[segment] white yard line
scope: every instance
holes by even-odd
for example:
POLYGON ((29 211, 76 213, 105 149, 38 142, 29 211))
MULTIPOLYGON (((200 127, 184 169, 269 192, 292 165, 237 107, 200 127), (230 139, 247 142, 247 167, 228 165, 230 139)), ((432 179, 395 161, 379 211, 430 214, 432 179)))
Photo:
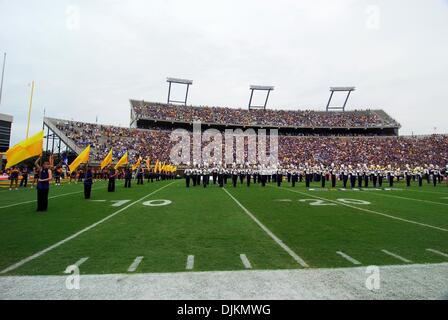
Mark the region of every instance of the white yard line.
POLYGON ((443 256, 448 258, 448 254, 445 253, 437 250, 431 249, 426 249, 427 251, 443 256))
POLYGON ((171 183, 164 186, 152 192, 122 208, 109 215, 95 223, 62 240, 24 259, 23 259, 1 271, 0 270, 0 274, 4 274, 11 271, 16 269, 29 262, 45 254, 46 253, 55 249, 69 241, 74 239, 86 232, 107 221, 125 210, 149 197, 154 194, 173 184, 175 182, 171 182, 171 183))
POLYGON ((448 206, 448 203, 443 203, 427 200, 412 198, 405 197, 392 195, 388 194, 371 192, 369 195, 373 195, 389 197, 401 199, 415 201, 428 203, 435 204, 443 205, 448 206))
POLYGON ((188 255, 187 260, 186 269, 188 270, 192 270, 194 267, 194 255, 188 255))
POLYGON ((282 248, 298 263, 303 267, 305 268, 309 267, 307 263, 290 248, 280 239, 274 234, 263 224, 246 208, 228 191, 225 189, 223 189, 236 204, 262 229, 266 233, 282 248))
MULTIPOLYGON (((73 265, 79 268, 81 265, 89 259, 89 257, 84 257, 80 259, 74 264, 73 265)), ((70 271, 66 271, 68 270, 64 271, 64 273, 70 273, 70 271)))
MULTIPOLYGON (((26 201, 12 204, 0 207, 0 209, 2 209, 17 206, 25 204, 32 203, 36 202, 38 200, 29 200, 31 201, 26 201)), ((82 190, 80 191, 79 191, 68 193, 52 196, 51 196, 47 199, 52 199, 61 197, 76 194, 85 192, 82 190)), ((96 190, 100 188, 94 188, 91 190, 96 190)))
POLYGON ((246 269, 251 269, 252 267, 250 262, 245 254, 240 254, 240 258, 243 264, 246 269))
POLYGON ((397 259, 402 261, 406 263, 411 263, 412 261, 405 258, 399 255, 383 249, 384 250, 380 250, 384 253, 397 259))
POLYGON ((80 259, 75 263, 75 266, 79 267, 80 266, 90 258, 88 257, 84 257, 80 259))
POLYGON ((361 262, 355 259, 341 251, 337 251, 336 253, 348 261, 355 265, 361 265, 361 262))
POLYGON ((130 266, 127 271, 129 272, 133 272, 137 269, 144 257, 142 256, 138 256, 140 257, 136 257, 132 264, 130 266))
POLYGON ((448 195, 448 192, 438 192, 426 191, 420 190, 406 189, 406 191, 410 191, 420 193, 426 193, 435 194, 448 195))
POLYGON ((448 232, 448 229, 419 222, 402 218, 387 214, 376 211, 371 210, 354 206, 346 203, 344 203, 326 198, 319 197, 311 194, 285 188, 281 187, 281 189, 292 192, 300 194, 318 199, 327 201, 348 207, 354 209, 374 214, 378 215, 392 219, 408 223, 417 225, 428 228, 434 229, 445 232, 448 232))

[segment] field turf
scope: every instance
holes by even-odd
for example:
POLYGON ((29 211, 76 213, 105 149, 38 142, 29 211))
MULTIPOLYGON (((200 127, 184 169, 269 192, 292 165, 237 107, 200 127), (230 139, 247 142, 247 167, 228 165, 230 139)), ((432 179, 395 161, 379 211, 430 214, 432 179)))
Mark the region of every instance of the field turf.
POLYGON ((363 265, 388 265, 418 263, 439 263, 448 261, 448 188, 445 183, 435 187, 425 184, 421 189, 414 185, 408 189, 401 183, 395 185, 394 189, 358 190, 322 189, 316 184, 308 191, 302 183, 293 188, 285 181, 280 189, 274 183, 264 188, 259 185, 239 185, 235 189, 229 184, 224 190, 212 184, 207 188, 197 187, 186 189, 184 179, 150 183, 138 186, 134 181, 131 189, 123 188, 124 181, 117 181, 116 193, 107 193, 105 182, 95 182, 92 200, 83 200, 82 184, 65 184, 59 187, 51 186, 49 212, 42 214, 36 212, 35 190, 22 189, 18 191, 0 190, 0 275, 61 275, 67 267, 87 257, 79 267, 82 274, 92 274, 235 270, 258 269, 330 268, 363 265), (137 257, 144 257, 134 264, 134 270, 128 271, 137 257))

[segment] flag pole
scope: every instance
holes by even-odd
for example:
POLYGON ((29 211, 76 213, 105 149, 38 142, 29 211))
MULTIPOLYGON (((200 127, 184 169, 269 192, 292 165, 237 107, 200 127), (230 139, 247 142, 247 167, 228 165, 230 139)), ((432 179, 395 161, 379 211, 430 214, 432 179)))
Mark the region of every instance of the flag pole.
POLYGON ((4 55, 2 71, 0 86, 0 106, 1 104, 2 96, 3 86, 4 74, 6 62, 6 53, 5 51, 4 55))
POLYGON ((29 134, 30 121, 32 108, 33 97, 34 91, 35 83, 33 80, 32 83, 30 98, 29 104, 28 119, 26 133, 26 138, 28 138, 29 134))

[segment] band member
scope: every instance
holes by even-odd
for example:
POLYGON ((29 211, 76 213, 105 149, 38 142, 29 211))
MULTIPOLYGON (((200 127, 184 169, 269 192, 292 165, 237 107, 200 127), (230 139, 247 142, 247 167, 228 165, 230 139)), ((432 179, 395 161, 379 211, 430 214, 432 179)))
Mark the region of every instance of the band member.
POLYGON ((229 171, 225 168, 227 167, 224 167, 223 180, 224 185, 227 185, 227 183, 229 176, 229 171))
POLYGON ((15 167, 12 167, 9 178, 10 178, 10 186, 9 190, 12 190, 14 184, 15 186, 15 190, 18 190, 18 186, 19 172, 18 168, 14 166, 15 167))
POLYGON ((115 181, 117 176, 117 172, 113 166, 114 165, 110 165, 109 167, 108 176, 109 181, 108 182, 108 192, 115 192, 115 181))
POLYGON ((247 187, 250 187, 251 182, 251 178, 252 174, 250 169, 249 169, 247 170, 246 171, 246 179, 247 187))
POLYGON ((232 172, 232 181, 233 187, 236 187, 237 186, 238 174, 237 170, 235 169, 233 169, 232 172))
POLYGON ((44 162, 41 168, 39 164, 40 158, 38 158, 35 163, 35 165, 38 171, 37 188, 37 211, 40 212, 47 211, 48 207, 48 199, 50 184, 51 179, 52 181, 52 173, 49 167, 49 162, 44 162))
POLYGON ((186 180, 186 187, 189 188, 190 186, 190 177, 191 173, 190 169, 186 168, 188 169, 185 169, 184 173, 186 180))
POLYGON ((253 180, 254 184, 256 184, 260 181, 257 180, 259 174, 258 170, 254 170, 253 175, 253 180))
POLYGON ((305 184, 306 188, 309 188, 310 186, 311 174, 309 173, 309 169, 307 168, 306 167, 304 171, 305 179, 305 184))
POLYGON ((418 183, 419 187, 422 187, 423 181, 423 174, 421 168, 417 168, 416 170, 417 180, 418 178, 418 183))
POLYGON ((362 188, 362 183, 363 177, 361 169, 360 170, 361 165, 359 163, 358 166, 358 171, 357 169, 356 173, 358 184, 358 188, 362 188))
POLYGON ((223 170, 221 167, 217 169, 217 180, 219 187, 223 187, 224 183, 223 170))
POLYGON ((335 188, 336 186, 336 174, 333 168, 330 172, 331 180, 331 184, 332 188, 335 188))
POLYGON ((298 178, 298 173, 296 169, 297 168, 294 168, 291 174, 292 187, 295 187, 296 182, 297 184, 298 178))
POLYGON ((432 178, 434 187, 436 187, 437 186, 439 171, 436 169, 435 168, 432 172, 432 178))
POLYGON ((25 188, 27 187, 28 179, 28 167, 26 166, 24 166, 22 170, 22 178, 20 182, 20 187, 25 187, 25 188))
POLYGON ((407 164, 404 174, 406 182, 406 186, 409 187, 411 186, 411 183, 412 175, 409 169, 409 167, 407 164))
POLYGON ((368 188, 369 182, 369 173, 367 169, 368 168, 366 168, 363 173, 364 181, 364 187, 367 188, 368 188))
POLYGON ((243 169, 240 169, 239 172, 239 176, 240 184, 243 184, 245 175, 245 173, 243 169))
POLYGON ((213 167, 212 174, 213 184, 216 185, 218 175, 218 171, 216 167, 214 169, 213 167))
POLYGON ((196 186, 198 182, 197 181, 197 171, 196 169, 192 169, 192 173, 191 178, 192 178, 193 186, 194 187, 196 186))
MULTIPOLYGON (((350 179, 351 189, 354 189, 356 186, 356 181, 358 176, 356 172, 357 171, 351 170, 349 174, 350 175, 350 179)), ((350 169, 352 168, 350 167, 349 167, 350 169)))
POLYGON ((276 178, 277 186, 280 187, 283 179, 283 173, 282 169, 278 169, 276 173, 276 178))
POLYGON ((389 180, 389 186, 392 187, 393 187, 394 183, 394 178, 395 174, 393 170, 389 170, 388 174, 389 180))
POLYGON ((91 167, 86 165, 86 172, 84 182, 84 198, 86 199, 90 199, 91 197, 91 192, 93 181, 93 176, 92 169, 91 167))
POLYGON ((341 174, 343 182, 343 188, 345 189, 347 188, 348 178, 348 171, 342 164, 342 169, 341 174))
POLYGON ((266 186, 267 179, 268 173, 266 169, 264 168, 262 168, 260 172, 261 178, 260 177, 261 181, 261 186, 264 187, 266 186))
POLYGON ((384 175, 384 170, 382 169, 380 169, 378 173, 378 183, 380 188, 382 188, 383 181, 384 175))
POLYGON ((374 171, 373 169, 372 176, 372 180, 374 188, 377 188, 378 176, 378 171, 376 168, 374 171))
POLYGON ((209 183, 210 175, 210 171, 208 169, 204 168, 201 173, 202 174, 202 178, 203 186, 205 189, 209 183))
POLYGON ((326 182, 326 173, 323 169, 320 173, 321 177, 321 187, 324 188, 325 188, 326 182))

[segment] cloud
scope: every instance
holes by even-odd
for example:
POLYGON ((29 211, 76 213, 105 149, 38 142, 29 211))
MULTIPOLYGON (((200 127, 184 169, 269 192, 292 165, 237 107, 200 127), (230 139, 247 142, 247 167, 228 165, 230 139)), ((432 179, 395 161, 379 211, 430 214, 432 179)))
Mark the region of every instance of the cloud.
POLYGON ((357 89, 349 103, 350 108, 362 107, 383 108, 403 124, 403 134, 419 133, 448 132, 447 115, 444 93, 448 85, 448 42, 448 1, 435 0, 423 1, 385 0, 359 1, 350 0, 278 1, 204 1, 161 0, 97 1, 46 0, 37 2, 0 0, 0 51, 8 52, 3 101, 0 111, 14 115, 13 143, 24 136, 30 81, 37 80, 31 131, 40 130, 44 107, 49 116, 93 122, 98 114, 101 123, 128 125, 130 98, 165 101, 167 92, 166 76, 192 78, 194 82, 189 101, 194 104, 247 107, 250 84, 274 85, 276 89, 271 96, 270 107, 291 109, 304 108, 323 109, 328 100, 328 86, 356 85, 357 89))

